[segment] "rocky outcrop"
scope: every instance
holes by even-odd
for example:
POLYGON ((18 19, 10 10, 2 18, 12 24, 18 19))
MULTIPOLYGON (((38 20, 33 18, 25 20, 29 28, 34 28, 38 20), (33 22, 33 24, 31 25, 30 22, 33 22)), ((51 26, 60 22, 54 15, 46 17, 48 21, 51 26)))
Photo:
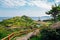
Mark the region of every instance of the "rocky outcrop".
POLYGON ((51 28, 58 29, 60 29, 60 21, 51 25, 51 28))

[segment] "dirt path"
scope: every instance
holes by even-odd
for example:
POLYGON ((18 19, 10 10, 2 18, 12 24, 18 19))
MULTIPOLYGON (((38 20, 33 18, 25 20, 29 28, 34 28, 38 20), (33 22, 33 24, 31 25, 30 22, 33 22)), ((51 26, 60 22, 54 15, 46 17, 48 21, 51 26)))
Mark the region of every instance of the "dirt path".
POLYGON ((36 35, 39 31, 39 29, 38 29, 33 32, 31 32, 24 36, 16 38, 16 40, 28 40, 31 36, 36 35))

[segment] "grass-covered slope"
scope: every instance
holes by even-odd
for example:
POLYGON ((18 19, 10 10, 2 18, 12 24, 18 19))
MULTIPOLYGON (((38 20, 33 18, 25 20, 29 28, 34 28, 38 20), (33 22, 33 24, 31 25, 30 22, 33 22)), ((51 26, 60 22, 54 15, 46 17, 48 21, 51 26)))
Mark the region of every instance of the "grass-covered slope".
POLYGON ((25 27, 32 26, 33 22, 34 23, 32 19, 31 18, 26 16, 22 16, 22 17, 17 16, 15 17, 4 20, 1 22, 0 21, 0 25, 4 26, 7 27, 5 26, 14 27, 25 27))
POLYGON ((18 17, 20 16, 15 16, 17 17, 14 17, 4 20, 0 22, 0 39, 1 39, 7 36, 7 35, 12 33, 13 32, 18 31, 22 29, 22 31, 25 27, 27 29, 33 27, 35 25, 34 22, 30 17, 24 16, 18 17), (15 27, 15 28, 14 29, 14 27, 15 27))

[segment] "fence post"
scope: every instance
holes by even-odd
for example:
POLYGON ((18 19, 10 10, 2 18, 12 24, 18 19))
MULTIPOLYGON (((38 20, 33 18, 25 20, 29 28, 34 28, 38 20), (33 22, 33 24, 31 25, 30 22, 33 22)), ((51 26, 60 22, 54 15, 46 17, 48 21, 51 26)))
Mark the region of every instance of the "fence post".
POLYGON ((8 37, 8 40, 10 40, 10 37, 8 37))

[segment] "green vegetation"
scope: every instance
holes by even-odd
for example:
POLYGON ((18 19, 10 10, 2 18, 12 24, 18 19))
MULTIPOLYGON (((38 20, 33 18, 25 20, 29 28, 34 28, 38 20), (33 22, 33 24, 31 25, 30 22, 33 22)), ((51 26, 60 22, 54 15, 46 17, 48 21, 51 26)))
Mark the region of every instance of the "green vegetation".
POLYGON ((0 39, 5 37, 6 36, 12 32, 10 31, 9 31, 3 27, 0 27, 0 39))
POLYGON ((57 6, 57 5, 53 6, 52 5, 52 9, 50 11, 46 12, 46 14, 51 15, 56 23, 58 21, 57 18, 60 13, 60 5, 57 6))
POLYGON ((30 26, 34 23, 32 19, 31 18, 26 16, 22 16, 22 17, 17 16, 6 20, 4 20, 1 22, 0 23, 0 24, 6 27, 26 27, 30 26))
POLYGON ((56 31, 51 29, 45 28, 47 29, 42 29, 40 33, 41 37, 41 40, 56 40, 54 39, 58 40, 55 38, 59 37, 57 35, 59 34, 56 34, 56 31))
POLYGON ((40 34, 37 35, 39 36, 35 36, 31 37, 31 39, 29 40, 60 40, 60 29, 54 29, 48 28, 44 28, 40 30, 40 34))
POLYGON ((32 38, 28 40, 39 40, 41 39, 37 36, 32 36, 34 37, 30 37, 32 38))
POLYGON ((58 15, 58 19, 60 22, 60 15, 58 15))
POLYGON ((31 29, 33 28, 35 24, 33 20, 31 18, 24 15, 25 16, 20 17, 18 16, 4 20, 0 22, 0 39, 6 37, 7 35, 12 33, 13 32, 19 32, 17 31, 28 29, 26 30, 31 29))
POLYGON ((41 22, 41 21, 34 21, 34 20, 32 20, 30 17, 24 15, 24 16, 19 17, 19 16, 14 17, 7 19, 0 22, 0 39, 4 38, 5 37, 13 32, 16 32, 17 33, 18 31, 20 31, 20 30, 29 30, 29 29, 31 30, 35 28, 39 28, 40 29, 40 33, 38 35, 35 36, 32 36, 29 40, 60 40, 60 25, 57 24, 54 25, 52 28, 51 25, 54 24, 55 22, 59 22, 60 21, 60 5, 57 6, 55 5, 55 6, 52 6, 52 9, 50 11, 46 12, 46 14, 51 15, 54 18, 50 20, 45 22, 41 22), (55 26, 56 27, 57 26, 59 29, 55 29, 53 28, 55 26), (40 23, 41 22, 41 23, 40 23), (56 25, 56 26, 55 25, 56 25))
POLYGON ((49 11, 45 13, 49 15, 50 15, 54 18, 50 20, 52 21, 46 21, 46 25, 49 25, 47 27, 44 25, 43 24, 41 28, 40 26, 40 34, 37 35, 39 36, 34 36, 29 40, 60 40, 60 5, 56 6, 58 5, 52 6, 52 9, 49 11), (53 25, 53 26, 52 27, 52 25, 53 25), (54 29, 54 27, 55 27, 55 28, 54 29))

